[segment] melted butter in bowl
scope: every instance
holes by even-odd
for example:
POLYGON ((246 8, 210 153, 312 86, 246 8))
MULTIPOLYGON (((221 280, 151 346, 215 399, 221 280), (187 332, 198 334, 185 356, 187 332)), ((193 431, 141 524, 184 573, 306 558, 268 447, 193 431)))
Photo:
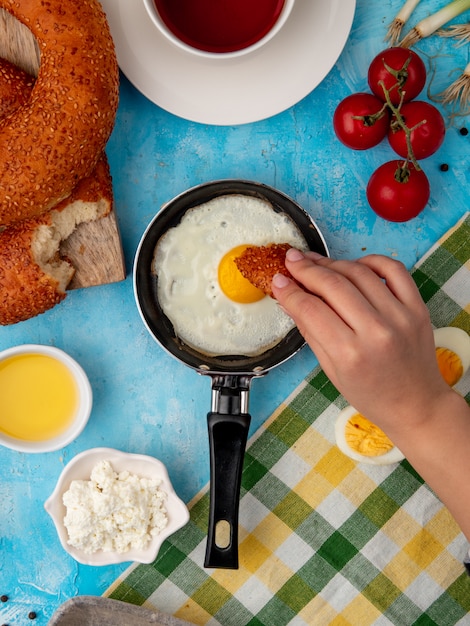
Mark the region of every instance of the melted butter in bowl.
POLYGON ((29 344, 8 349, 0 353, 0 396, 2 400, 2 411, 0 415, 0 444, 19 451, 28 452, 44 452, 60 449, 76 438, 86 425, 91 411, 92 401, 91 387, 84 371, 68 354, 54 347, 29 344))

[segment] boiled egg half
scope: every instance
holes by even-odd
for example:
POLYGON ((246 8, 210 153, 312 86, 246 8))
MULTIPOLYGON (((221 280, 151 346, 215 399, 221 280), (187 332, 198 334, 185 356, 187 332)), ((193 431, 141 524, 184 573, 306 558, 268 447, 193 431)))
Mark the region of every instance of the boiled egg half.
POLYGON ((376 465, 384 465, 396 463, 404 459, 403 453, 396 447, 382 430, 362 415, 353 406, 348 406, 338 414, 335 424, 335 437, 338 448, 346 455, 356 461, 376 465))
MULTIPOLYGON (((345 454, 354 460, 365 463, 380 465, 396 463, 402 460, 404 456, 382 430, 362 415, 353 406, 348 406, 338 415, 335 425, 335 437, 338 448, 345 454)), ((436 357, 441 375, 450 386, 454 386, 464 375, 470 367, 470 335, 462 329, 455 327, 443 327, 433 331, 436 350, 436 357)))
POLYGON ((462 329, 455 327, 443 327, 434 330, 434 340, 436 348, 436 357, 441 374, 444 379, 450 386, 454 386, 464 375, 470 366, 470 335, 462 329))

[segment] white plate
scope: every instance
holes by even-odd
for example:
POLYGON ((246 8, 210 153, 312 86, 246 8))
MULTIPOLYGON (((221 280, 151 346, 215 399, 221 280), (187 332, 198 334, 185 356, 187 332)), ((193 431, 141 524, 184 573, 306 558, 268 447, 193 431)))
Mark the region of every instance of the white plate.
POLYGON ((291 15, 281 31, 261 49, 235 59, 206 59, 184 52, 166 40, 151 23, 142 0, 100 0, 107 15, 115 45, 120 68, 134 86, 153 102, 173 114, 195 122, 218 125, 231 125, 254 122, 275 115, 294 105, 307 95, 324 79, 336 62, 348 38, 354 16, 356 0, 297 0, 291 15))
POLYGON ((176 494, 169 478, 166 468, 160 460, 150 456, 124 452, 110 448, 92 448, 77 455, 65 466, 58 480, 54 491, 46 501, 44 506, 54 522, 62 547, 79 563, 97 566, 115 564, 130 561, 145 563, 150 563, 155 560, 164 540, 181 528, 189 521, 189 512, 185 504, 176 494), (64 524, 66 509, 63 503, 63 495, 69 488, 72 480, 90 480, 91 473, 96 464, 103 460, 108 460, 116 472, 127 471, 142 477, 161 479, 161 488, 167 495, 165 506, 168 516, 167 526, 157 535, 152 538, 147 548, 143 549, 132 549, 123 553, 99 551, 91 554, 86 553, 68 544, 68 532, 64 524))

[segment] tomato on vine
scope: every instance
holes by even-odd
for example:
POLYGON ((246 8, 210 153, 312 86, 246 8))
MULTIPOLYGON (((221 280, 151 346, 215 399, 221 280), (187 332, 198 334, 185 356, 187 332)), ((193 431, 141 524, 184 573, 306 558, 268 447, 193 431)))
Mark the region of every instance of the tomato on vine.
POLYGON ((339 140, 348 147, 355 150, 363 150, 373 147, 382 141, 388 133, 390 118, 389 110, 380 99, 369 93, 354 93, 340 102, 335 111, 333 119, 334 130, 339 140))
POLYGON ((371 62, 368 72, 368 84, 373 93, 383 101, 385 101, 384 88, 388 91, 392 104, 397 105, 402 101, 407 102, 419 95, 425 85, 426 79, 426 69, 423 61, 414 51, 400 47, 390 47, 379 53, 371 62))
POLYGON ((366 190, 367 198, 371 207, 378 216, 393 222, 405 222, 417 216, 425 207, 429 200, 430 194, 430 185, 427 177, 421 169, 416 169, 412 162, 395 160, 384 163, 372 174, 366 190))
POLYGON ((429 157, 437 151, 444 141, 445 133, 445 121, 441 114, 436 107, 426 102, 416 100, 402 105, 398 113, 401 117, 408 131, 404 130, 403 125, 398 124, 394 114, 388 133, 388 139, 391 147, 397 154, 405 158, 410 157, 410 148, 416 160, 429 157), (409 145, 407 140, 407 131, 409 134, 409 145))
POLYGON ((335 111, 333 121, 334 130, 339 140, 348 147, 357 150, 364 150, 380 143, 387 135, 391 148, 404 159, 386 162, 376 169, 370 178, 366 191, 368 202, 377 215, 392 222, 405 222, 417 216, 426 206, 430 197, 430 185, 427 177, 419 165, 419 160, 428 157, 439 148, 445 138, 445 122, 437 108, 426 102, 414 100, 424 88, 426 81, 426 68, 421 58, 411 49, 400 47, 392 47, 384 50, 373 59, 368 70, 368 83, 372 93, 354 93, 340 102, 335 111))

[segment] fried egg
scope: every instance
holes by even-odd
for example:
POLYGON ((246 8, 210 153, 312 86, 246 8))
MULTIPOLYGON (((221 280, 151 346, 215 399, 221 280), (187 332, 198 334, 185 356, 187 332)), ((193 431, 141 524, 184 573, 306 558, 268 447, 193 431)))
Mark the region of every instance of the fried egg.
POLYGON ((404 459, 404 455, 392 442, 382 430, 357 411, 354 407, 348 406, 338 414, 335 424, 335 437, 338 448, 346 455, 356 461, 376 465, 384 465, 396 463, 404 459))
POLYGON ((231 194, 217 197, 186 212, 178 225, 168 230, 158 242, 155 250, 152 269, 158 278, 158 298, 162 309, 173 325, 176 335, 188 345, 209 356, 235 355, 256 356, 275 345, 294 327, 294 323, 272 298, 266 296, 241 275, 233 259, 250 245, 262 246, 271 243, 287 243, 303 250, 308 249, 305 239, 289 215, 276 212, 268 201, 248 195, 231 194))
POLYGON ((470 365, 470 336, 462 329, 455 327, 443 327, 434 330, 434 340, 436 348, 436 356, 441 374, 446 382, 452 387, 464 376, 470 365))

